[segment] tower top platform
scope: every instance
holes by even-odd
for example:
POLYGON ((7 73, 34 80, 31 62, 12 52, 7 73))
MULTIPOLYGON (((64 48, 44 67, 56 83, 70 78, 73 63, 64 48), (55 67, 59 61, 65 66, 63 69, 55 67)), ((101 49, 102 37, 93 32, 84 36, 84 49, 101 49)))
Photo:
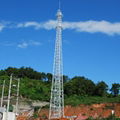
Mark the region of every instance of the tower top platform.
POLYGON ((63 15, 60 9, 58 9, 57 13, 57 17, 62 17, 63 15))

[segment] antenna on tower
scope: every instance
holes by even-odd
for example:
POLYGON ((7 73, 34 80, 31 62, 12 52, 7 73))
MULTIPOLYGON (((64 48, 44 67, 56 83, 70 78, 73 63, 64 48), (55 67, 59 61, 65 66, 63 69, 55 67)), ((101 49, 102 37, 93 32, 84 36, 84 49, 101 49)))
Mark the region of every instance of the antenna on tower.
POLYGON ((61 10, 61 0, 59 0, 59 10, 61 10))

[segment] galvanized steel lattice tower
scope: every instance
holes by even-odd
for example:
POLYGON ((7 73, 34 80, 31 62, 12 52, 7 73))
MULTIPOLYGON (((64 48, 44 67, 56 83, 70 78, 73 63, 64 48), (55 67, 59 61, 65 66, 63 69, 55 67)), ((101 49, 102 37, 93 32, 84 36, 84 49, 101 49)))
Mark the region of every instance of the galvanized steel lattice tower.
POLYGON ((62 13, 60 9, 60 6, 59 9, 57 13, 57 19, 56 34, 55 52, 54 57, 53 75, 52 82, 51 93, 50 108, 49 115, 49 119, 61 118, 64 117, 64 98, 63 83, 63 71, 62 56, 62 17, 63 17, 62 13))

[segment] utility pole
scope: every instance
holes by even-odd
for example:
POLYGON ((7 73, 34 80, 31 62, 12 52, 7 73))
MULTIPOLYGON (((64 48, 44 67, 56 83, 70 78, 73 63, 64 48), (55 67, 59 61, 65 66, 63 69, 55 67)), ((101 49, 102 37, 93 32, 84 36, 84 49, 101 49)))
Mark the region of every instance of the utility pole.
POLYGON ((2 92, 1 101, 1 108, 3 105, 4 94, 5 84, 5 79, 3 82, 2 92))
POLYGON ((11 92, 11 88, 12 80, 12 75, 11 73, 10 80, 9 87, 8 100, 7 107, 6 120, 8 119, 8 115, 10 102, 10 99, 11 95, 10 97, 11 92))
POLYGON ((55 49, 54 58, 53 73, 52 82, 51 93, 50 106, 49 115, 49 119, 56 119, 63 118, 64 116, 64 98, 63 83, 63 70, 62 55, 62 18, 63 16, 61 10, 60 4, 60 0, 59 1, 59 8, 57 14, 57 19, 56 34, 56 38, 55 49))
POLYGON ((20 83, 20 79, 18 79, 17 92, 16 105, 16 116, 18 112, 18 107, 19 95, 19 91, 20 83))

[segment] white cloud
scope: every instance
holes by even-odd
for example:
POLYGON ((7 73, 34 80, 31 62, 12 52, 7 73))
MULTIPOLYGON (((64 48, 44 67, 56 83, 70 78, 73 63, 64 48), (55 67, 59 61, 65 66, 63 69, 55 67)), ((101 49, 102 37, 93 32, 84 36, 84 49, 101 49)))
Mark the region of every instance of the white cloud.
POLYGON ((36 41, 31 41, 30 40, 29 45, 34 46, 32 45, 37 46, 42 45, 40 42, 36 41))
POLYGON ((42 24, 42 26, 43 28, 48 30, 55 29, 57 24, 57 21, 51 20, 49 20, 49 21, 42 24))
POLYGON ((17 47, 22 48, 27 48, 29 44, 27 42, 23 42, 19 44, 18 43, 17 47))
POLYGON ((0 21, 0 33, 3 29, 8 28, 13 28, 13 25, 16 24, 8 21, 0 21))
MULTIPOLYGON (((109 35, 113 35, 117 34, 120 35, 120 22, 112 23, 113 22, 103 21, 96 21, 91 20, 87 21, 73 22, 63 22, 63 29, 69 29, 74 30, 78 32, 82 32, 95 33, 99 32, 102 33, 109 35)), ((18 27, 34 27, 36 29, 44 29, 48 30, 55 29, 55 28, 57 24, 58 23, 54 20, 48 20, 50 21, 40 23, 38 22, 27 22, 19 24, 18 23, 18 27)))
POLYGON ((26 48, 30 46, 37 46, 42 45, 40 42, 31 40, 32 41, 24 41, 18 44, 17 47, 20 48, 26 48))
POLYGON ((28 41, 22 41, 18 43, 16 42, 5 41, 0 43, 0 46, 11 47, 24 48, 30 47, 33 46, 39 46, 43 44, 38 41, 30 40, 28 41))
POLYGON ((32 27, 36 29, 45 29, 50 30, 55 28, 56 26, 56 21, 52 20, 47 21, 49 22, 43 22, 41 23, 33 21, 28 22, 30 21, 24 23, 20 23, 16 26, 19 28, 23 28, 32 27))
POLYGON ((1 23, 0 24, 0 33, 5 27, 5 25, 1 23))
POLYGON ((120 22, 116 23, 112 23, 105 21, 88 21, 84 22, 64 22, 63 24, 63 28, 66 29, 71 29, 75 30, 79 32, 85 32, 94 33, 99 32, 104 33, 108 35, 112 35, 116 34, 120 35, 120 22))
MULTIPOLYGON (((116 35, 114 34, 120 35, 120 22, 111 22, 103 20, 104 21, 98 21, 90 20, 88 21, 72 22, 63 22, 63 29, 67 29, 74 30, 78 32, 82 32, 95 33, 100 32, 98 33, 103 33, 109 35, 116 35)), ((10 22, 6 24, 0 23, 0 31, 1 31, 5 28, 13 29, 18 28, 16 29, 20 28, 24 28, 33 27, 35 29, 40 29, 51 30, 56 28, 57 22, 58 21, 52 20, 48 20, 50 21, 42 22, 30 21, 22 23, 16 23, 18 24, 11 22, 10 22)), ((25 43, 24 44, 25 46, 25 43)))
POLYGON ((19 23, 17 26, 18 28, 25 27, 25 28, 30 27, 34 27, 35 29, 39 29, 41 26, 42 25, 36 22, 32 21, 31 22, 19 23))

